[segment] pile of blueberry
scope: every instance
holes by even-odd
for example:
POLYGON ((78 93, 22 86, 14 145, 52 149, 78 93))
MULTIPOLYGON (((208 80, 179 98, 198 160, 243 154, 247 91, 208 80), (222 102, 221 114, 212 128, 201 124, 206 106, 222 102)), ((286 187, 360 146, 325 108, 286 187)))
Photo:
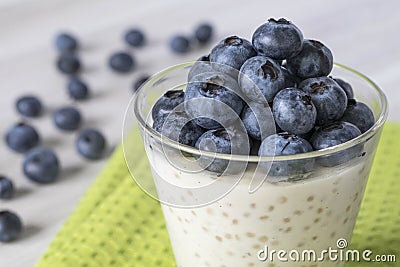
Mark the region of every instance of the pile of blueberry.
MULTIPOLYGON (((333 66, 333 57, 329 48, 319 41, 303 38, 302 32, 291 22, 282 18, 277 20, 272 18, 256 29, 252 37, 252 42, 237 36, 230 36, 222 40, 211 50, 210 54, 202 57, 195 63, 189 73, 186 89, 169 91, 158 100, 152 110, 153 128, 165 136, 186 145, 213 152, 224 153, 255 154, 261 156, 291 155, 319 150, 341 144, 357 137, 372 127, 375 121, 374 114, 366 104, 355 101, 352 86, 344 80, 329 76, 333 66), (272 107, 271 119, 260 115, 266 110, 265 103, 272 107), (245 126, 245 133, 234 126, 239 116, 245 126), (222 103, 235 111, 230 114, 221 109, 218 103, 222 103), (175 133, 176 129, 182 129, 178 137, 175 133), (250 139, 250 148, 243 145, 250 139)), ((304 161, 273 162, 270 173, 277 176, 300 174, 312 170, 315 163, 312 159, 304 161)), ((323 166, 334 166, 343 163, 360 154, 363 147, 358 146, 323 159, 317 163, 323 166)), ((214 160, 206 169, 216 172, 223 172, 227 166, 227 160, 214 160)))

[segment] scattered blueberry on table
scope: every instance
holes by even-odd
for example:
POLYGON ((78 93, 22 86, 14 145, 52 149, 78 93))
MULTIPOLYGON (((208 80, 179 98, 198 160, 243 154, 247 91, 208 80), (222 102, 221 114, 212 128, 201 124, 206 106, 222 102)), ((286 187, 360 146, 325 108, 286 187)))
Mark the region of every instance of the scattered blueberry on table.
POLYGON ((0 213, 0 242, 4 242, 4 243, 13 241, 19 237, 22 231, 23 226, 21 220, 18 215, 11 211, 7 210, 1 210, 0 213))
POLYGON ((140 76, 134 81, 132 89, 133 89, 133 92, 136 92, 150 77, 150 76, 146 74, 143 74, 140 76))
POLYGON ((175 35, 170 39, 170 43, 169 44, 172 51, 180 54, 189 52, 191 46, 189 38, 186 37, 182 35, 175 35))
POLYGON ((131 46, 134 47, 139 47, 144 45, 146 41, 146 38, 144 33, 142 30, 135 28, 131 29, 130 29, 125 33, 124 38, 125 42, 131 46))
POLYGON ((80 131, 77 137, 75 142, 76 148, 80 155, 85 158, 94 160, 102 158, 104 155, 106 147, 106 140, 102 133, 99 130, 91 128, 87 128, 80 131))
POLYGON ((59 56, 57 60, 56 65, 59 71, 65 74, 75 74, 80 70, 81 66, 80 59, 79 61, 78 57, 72 54, 68 53, 64 53, 60 55, 59 56))
POLYGON ((126 73, 131 71, 135 66, 135 61, 132 55, 126 52, 114 52, 109 58, 109 59, 108 63, 111 69, 117 72, 122 73, 126 73))
POLYGON ((0 199, 11 199, 14 194, 14 186, 12 180, 5 176, 0 175, 0 199))
POLYGON ((68 82, 67 86, 67 90, 68 94, 72 99, 77 100, 83 100, 88 98, 89 96, 89 88, 87 84, 81 79, 77 77, 71 77, 68 82))
POLYGON ((59 174, 60 170, 60 165, 58 157, 52 149, 44 147, 37 147, 27 152, 24 158, 23 165, 23 172, 27 178, 35 182, 44 184, 54 182, 57 178, 59 174))
POLYGON ((65 33, 60 33, 56 35, 55 40, 55 45, 59 52, 73 52, 77 50, 78 46, 78 42, 77 40, 72 34, 63 32, 65 33))
POLYGON ((41 115, 43 108, 43 106, 39 98, 35 96, 31 95, 25 95, 18 98, 15 105, 18 112, 22 115, 26 117, 37 117, 41 115))
POLYGON ((211 39, 213 35, 213 28, 211 24, 207 23, 202 23, 195 28, 194 35, 197 40, 200 44, 204 44, 208 43, 211 39))
POLYGON ((82 121, 82 117, 80 111, 74 107, 66 106, 68 107, 63 107, 58 109, 54 111, 53 116, 53 120, 57 128, 58 128, 65 131, 73 131, 77 129, 81 126, 82 121))
POLYGON ((12 126, 7 130, 5 138, 6 143, 9 148, 19 153, 23 153, 38 145, 40 141, 40 138, 38 133, 34 127, 25 123, 21 122, 12 126))

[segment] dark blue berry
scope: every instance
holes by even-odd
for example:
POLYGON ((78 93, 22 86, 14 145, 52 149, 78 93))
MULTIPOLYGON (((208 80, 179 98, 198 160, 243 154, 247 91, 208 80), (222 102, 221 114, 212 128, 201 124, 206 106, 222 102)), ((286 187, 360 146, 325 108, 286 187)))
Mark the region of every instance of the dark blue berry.
POLYGON ((234 72, 231 68, 238 70, 240 70, 241 67, 246 60, 256 55, 257 53, 252 45, 248 40, 241 38, 237 36, 231 36, 226 38, 220 42, 211 50, 210 57, 210 62, 219 63, 214 65, 215 69, 219 71, 225 72, 235 77, 237 76, 237 72, 233 73, 234 72), (228 67, 223 66, 227 65, 228 67))
POLYGON ((1 211, 0 212, 0 242, 10 242, 18 238, 20 235, 22 231, 22 224, 21 220, 18 215, 17 215, 13 212, 7 210, 3 210, 1 211))
POLYGON ((285 82, 285 78, 280 66, 273 60, 269 58, 262 56, 254 56, 256 57, 249 58, 241 67, 238 79, 239 85, 242 91, 247 98, 253 101, 271 102, 278 91, 284 88, 285 82))
POLYGON ((241 114, 241 118, 244 125, 248 133, 253 139, 257 140, 261 140, 265 138, 270 135, 274 134, 276 130, 275 125, 274 119, 269 104, 263 104, 255 102, 251 102, 249 105, 245 105, 241 114))
POLYGON ((104 154, 106 146, 106 141, 102 133, 95 129, 88 128, 81 131, 78 136, 76 140, 76 148, 80 155, 88 159, 100 159, 104 154))
POLYGON ((191 118, 195 118, 195 122, 202 127, 208 129, 215 129, 224 126, 230 125, 237 121, 244 105, 243 101, 236 92, 239 92, 238 84, 233 78, 226 74, 222 73, 203 73, 195 76, 187 85, 185 93, 185 110, 191 118))
POLYGON ((127 43, 128 44, 133 47, 139 47, 144 45, 146 40, 145 35, 142 30, 138 29, 131 29, 127 31, 124 36, 124 39, 127 43))
POLYGON ((297 77, 289 71, 288 71, 286 67, 281 66, 281 68, 284 78, 285 82, 284 84, 284 88, 295 87, 297 87, 300 82, 302 81, 301 79, 297 77))
POLYGON ((55 124, 59 129, 67 131, 71 131, 75 130, 79 128, 81 124, 82 118, 80 113, 76 108, 72 107, 64 107, 57 109, 53 114, 53 120, 55 124))
POLYGON ((357 102, 357 101, 353 99, 349 99, 348 102, 347 107, 341 120, 344 121, 354 124, 356 127, 360 129, 361 133, 364 133, 374 125, 375 121, 374 115, 371 109, 365 104, 361 102, 357 102))
POLYGON ((210 41, 211 38, 213 34, 213 26, 207 23, 203 23, 203 24, 198 25, 195 30, 195 37, 198 41, 199 43, 204 44, 210 41))
MULTIPOLYGON (((263 140, 260 146, 258 154, 260 156, 275 156, 292 155, 302 153, 310 152, 313 150, 312 147, 308 141, 298 136, 285 132, 269 136, 263 140)), ((275 176, 285 176, 305 173, 311 171, 314 165, 314 159, 308 159, 300 160, 287 160, 281 161, 275 160, 271 163, 262 163, 262 166, 269 168, 269 174, 275 176)))
POLYGON ((23 123, 18 123, 7 130, 6 136, 5 137, 8 147, 17 152, 23 153, 38 145, 40 141, 39 135, 35 128, 27 124, 23 123))
POLYGON ((161 98, 157 100, 152 109, 152 116, 153 120, 155 120, 168 114, 176 107, 184 101, 184 94, 183 90, 170 90, 165 93, 161 98))
POLYGON ((110 57, 108 62, 111 69, 117 72, 124 73, 130 72, 135 66, 135 61, 132 55, 125 52, 114 52, 110 57))
POLYGON ((307 79, 300 83, 299 88, 301 89, 311 96, 313 104, 316 106, 317 114, 316 125, 321 126, 340 119, 343 115, 346 108, 347 102, 347 98, 345 93, 341 87, 332 79, 328 77, 319 77, 317 78, 311 78, 307 79))
POLYGON ((303 91, 299 89, 295 88, 286 88, 277 93, 274 99, 273 104, 273 112, 276 122, 283 131, 289 132, 297 135, 304 134, 308 132, 314 127, 317 116, 317 111, 312 101, 311 96, 307 94, 303 91))
MULTIPOLYGON (((347 122, 339 121, 324 126, 320 128, 316 129, 312 136, 311 135, 310 141, 314 149, 317 150, 325 149, 331 147, 342 144, 355 138, 361 134, 360 130, 354 125, 347 122)), ((360 154, 363 148, 363 144, 360 144, 338 152, 333 153, 330 155, 321 157, 317 159, 318 163, 323 166, 330 167, 342 164, 348 162, 355 157, 360 154)))
POLYGON ((140 76, 134 81, 133 86, 133 91, 134 93, 151 77, 148 75, 144 74, 140 76))
POLYGON ((68 33, 59 33, 55 38, 55 45, 57 49, 61 52, 71 52, 75 51, 78 47, 78 43, 76 38, 72 35, 68 33))
POLYGON ((14 188, 13 183, 9 178, 2 176, 0 176, 0 199, 11 199, 14 193, 14 188))
POLYGON ((27 95, 21 97, 17 99, 16 106, 17 111, 22 115, 28 117, 37 117, 41 114, 42 110, 43 109, 42 104, 38 97, 31 95, 27 95))
POLYGON ((252 42, 254 46, 257 50, 260 55, 282 60, 292 57, 299 53, 302 47, 303 39, 303 34, 294 24, 287 20, 282 18, 278 20, 271 18, 268 22, 260 26, 254 33, 252 38, 252 42))
POLYGON ((61 54, 58 59, 56 64, 58 69, 63 73, 68 74, 73 74, 77 73, 80 69, 81 65, 79 59, 75 56, 71 54, 67 53, 63 53, 65 54, 61 54))
POLYGON ((68 81, 67 88, 68 94, 72 99, 79 100, 83 100, 88 98, 89 96, 89 89, 86 83, 80 79, 75 77, 73 77, 68 81))
POLYGON ((175 35, 177 36, 173 36, 170 40, 169 45, 172 51, 178 53, 187 53, 190 49, 190 41, 187 37, 180 35, 175 35))
POLYGON ((331 71, 333 67, 333 56, 330 50, 325 45, 318 41, 314 40, 304 40, 303 45, 301 52, 297 55, 293 57, 287 59, 287 69, 295 75, 303 79, 311 78, 312 77, 327 76, 331 71))
POLYGON ((354 97, 354 93, 351 85, 347 82, 342 79, 338 78, 333 78, 345 92, 347 96, 348 99, 353 99, 354 97))
MULTIPOLYGON (((226 154, 237 154, 248 155, 250 151, 250 140, 246 132, 231 128, 225 129, 220 128, 220 129, 209 130, 199 137, 195 145, 196 148, 207 151, 226 154)), ((234 162, 231 162, 231 167, 230 165, 228 170, 227 168, 230 162, 229 160, 214 158, 212 159, 208 157, 201 157, 198 159, 199 165, 205 168, 210 171, 220 173, 225 172, 234 172, 236 166, 234 162)))
POLYGON ((29 151, 25 156, 23 163, 23 171, 26 177, 31 180, 38 183, 50 183, 56 180, 59 174, 60 170, 60 166, 58 158, 54 151, 48 148, 41 147, 37 147, 29 151))
POLYGON ((197 60, 193 65, 190 70, 188 74, 188 79, 189 81, 195 76, 202 73, 210 72, 214 72, 214 70, 209 60, 209 55, 205 55, 197 59, 197 60))

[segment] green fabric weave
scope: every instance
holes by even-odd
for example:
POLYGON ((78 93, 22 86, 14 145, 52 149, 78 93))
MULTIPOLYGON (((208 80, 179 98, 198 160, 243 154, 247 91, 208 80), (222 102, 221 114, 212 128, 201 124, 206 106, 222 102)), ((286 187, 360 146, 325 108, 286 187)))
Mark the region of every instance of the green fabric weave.
MULTIPOLYGON (((46 252, 36 266, 41 267, 68 267, 131 266, 138 267, 142 266, 151 267, 161 266, 171 267, 175 266, 173 256, 159 203, 143 193, 130 176, 124 160, 122 147, 120 147, 110 159, 107 165, 87 192, 76 209, 69 218, 57 235, 46 252)), ((399 266, 400 258, 400 198, 398 194, 400 190, 400 152, 397 138, 400 134, 400 125, 394 124, 387 124, 383 133, 354 232, 351 248, 360 250, 369 249, 375 254, 396 254, 397 263, 361 263, 348 262, 345 267, 368 266, 399 266)), ((138 153, 136 171, 144 173, 149 172, 142 153, 138 153)))

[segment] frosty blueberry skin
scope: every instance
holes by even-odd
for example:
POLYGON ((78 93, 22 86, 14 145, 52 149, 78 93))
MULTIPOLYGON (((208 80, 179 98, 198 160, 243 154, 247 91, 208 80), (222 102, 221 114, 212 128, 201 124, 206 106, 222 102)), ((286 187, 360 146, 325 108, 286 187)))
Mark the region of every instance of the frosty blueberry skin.
POLYGON ((358 102, 354 99, 349 99, 348 102, 347 107, 341 120, 344 121, 351 123, 358 127, 363 134, 365 132, 369 129, 374 125, 375 121, 374 115, 371 109, 365 104, 361 102, 358 102))
POLYGON ((183 90, 169 90, 159 99, 157 101, 154 105, 152 109, 152 116, 153 120, 157 120, 158 118, 168 114, 169 113, 176 107, 180 104, 184 102, 184 98, 185 94, 183 90))

